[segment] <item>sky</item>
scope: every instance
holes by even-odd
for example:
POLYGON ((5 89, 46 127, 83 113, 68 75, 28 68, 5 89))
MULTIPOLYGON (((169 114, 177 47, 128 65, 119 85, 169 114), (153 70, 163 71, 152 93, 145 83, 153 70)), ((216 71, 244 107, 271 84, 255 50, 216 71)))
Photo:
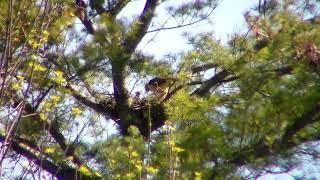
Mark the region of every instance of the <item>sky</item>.
MULTIPOLYGON (((202 22, 188 27, 171 30, 160 31, 151 43, 150 40, 154 35, 154 33, 148 34, 137 48, 141 50, 146 53, 155 55, 156 58, 160 58, 164 55, 171 53, 175 53, 188 50, 192 47, 188 46, 186 38, 182 38, 182 33, 187 32, 209 32, 214 31, 216 38, 221 40, 222 42, 226 42, 231 34, 235 32, 238 32, 241 28, 246 26, 243 16, 244 12, 248 11, 257 0, 223 0, 219 6, 215 9, 213 13, 210 17, 212 23, 202 22)), ((136 1, 134 2, 138 4, 144 1, 136 1)), ((161 12, 157 11, 158 15, 160 16, 161 12)))

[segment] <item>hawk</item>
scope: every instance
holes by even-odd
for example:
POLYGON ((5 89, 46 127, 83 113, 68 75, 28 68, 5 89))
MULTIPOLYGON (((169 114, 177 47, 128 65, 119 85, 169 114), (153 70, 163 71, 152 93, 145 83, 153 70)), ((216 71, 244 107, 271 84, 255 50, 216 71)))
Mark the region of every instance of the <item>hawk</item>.
POLYGON ((170 86, 173 84, 173 80, 172 78, 160 77, 156 77, 152 79, 146 84, 145 88, 146 92, 151 91, 152 93, 157 99, 162 100, 165 98, 169 91, 170 86))

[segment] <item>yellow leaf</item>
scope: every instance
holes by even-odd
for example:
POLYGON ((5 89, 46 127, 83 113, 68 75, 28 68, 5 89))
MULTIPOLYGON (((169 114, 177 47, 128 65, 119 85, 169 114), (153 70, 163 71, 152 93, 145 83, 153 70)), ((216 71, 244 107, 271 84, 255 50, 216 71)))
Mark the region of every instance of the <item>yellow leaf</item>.
POLYGON ((134 176, 134 174, 132 173, 127 173, 125 176, 129 178, 135 177, 134 176))
POLYGON ((44 37, 42 38, 43 42, 48 42, 48 37, 44 37))
POLYGON ((178 147, 173 147, 173 151, 178 153, 181 152, 186 151, 182 148, 178 147))
POLYGON ((16 83, 14 84, 13 84, 12 88, 15 90, 20 90, 22 87, 20 83, 16 83))
POLYGON ((24 77, 22 75, 18 74, 17 76, 18 80, 22 81, 23 79, 24 81, 24 77))
POLYGON ((142 166, 140 164, 136 164, 135 166, 139 172, 140 171, 142 170, 142 166))
POLYGON ((266 135, 268 136, 265 137, 267 145, 269 145, 269 146, 273 144, 274 140, 275 139, 271 136, 266 135))
POLYGON ((48 154, 51 154, 55 152, 56 150, 56 148, 52 147, 48 147, 44 149, 44 152, 48 154))
POLYGON ((176 145, 175 144, 175 142, 171 140, 167 142, 169 143, 168 144, 172 146, 176 145))
POLYGON ((50 33, 46 30, 45 30, 42 32, 44 36, 48 36, 49 34, 50 33))
POLYGON ((63 72, 58 70, 53 72, 55 73, 55 75, 60 78, 63 78, 63 72))
POLYGON ((34 60, 38 59, 37 58, 37 56, 33 54, 32 56, 31 54, 31 59, 34 60))
POLYGON ((86 175, 90 176, 91 175, 92 175, 91 171, 86 167, 87 166, 81 165, 79 169, 79 171, 86 175))
POLYGON ((95 175, 98 177, 102 177, 102 176, 99 172, 95 172, 95 175))
POLYGON ((73 156, 68 156, 67 159, 71 161, 73 161, 74 157, 73 159, 73 156))
POLYGON ((158 171, 158 169, 151 166, 150 166, 146 168, 147 172, 151 173, 152 174, 156 174, 158 171))
POLYGON ((39 114, 40 120, 44 121, 46 118, 45 114, 43 113, 41 113, 39 114))
POLYGON ((139 154, 135 151, 134 151, 131 153, 132 157, 138 157, 139 154))
POLYGON ((28 39, 28 44, 31 45, 34 43, 34 40, 30 39, 29 41, 28 39))
POLYGON ((195 176, 195 180, 201 180, 202 178, 201 179, 202 174, 199 172, 194 172, 195 176))
POLYGON ((60 101, 61 97, 60 96, 56 96, 54 95, 49 98, 52 100, 53 104, 56 104, 60 101))
POLYGON ((75 107, 71 108, 71 111, 73 115, 77 116, 81 115, 82 111, 80 108, 73 108, 75 107))
POLYGON ((263 48, 257 53, 258 57, 263 58, 261 59, 266 59, 269 55, 270 54, 269 49, 270 48, 266 47, 264 48, 263 48))
POLYGON ((33 49, 35 49, 42 45, 43 44, 37 43, 33 43, 32 46, 33 49))
POLYGON ((55 83, 61 84, 65 82, 65 80, 63 76, 63 72, 58 70, 59 71, 54 71, 54 73, 56 76, 56 77, 52 79, 55 81, 57 82, 55 83))
POLYGON ((34 66, 34 70, 37 71, 38 71, 42 72, 47 70, 46 67, 45 67, 41 65, 38 65, 38 64, 34 66))
POLYGON ((136 161, 132 159, 129 161, 131 164, 135 164, 136 161))

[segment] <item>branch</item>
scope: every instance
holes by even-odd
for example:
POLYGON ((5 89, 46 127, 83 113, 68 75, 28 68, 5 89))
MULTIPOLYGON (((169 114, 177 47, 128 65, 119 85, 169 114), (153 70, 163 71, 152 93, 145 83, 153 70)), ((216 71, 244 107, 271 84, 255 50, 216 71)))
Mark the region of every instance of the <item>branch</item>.
POLYGON ((296 133, 297 133, 304 128, 318 121, 320 117, 320 104, 317 104, 309 111, 305 113, 300 117, 295 119, 294 122, 285 129, 284 134, 281 139, 273 143, 272 148, 265 143, 264 138, 255 144, 244 148, 239 152, 234 153, 233 158, 229 162, 238 166, 241 166, 249 162, 250 162, 249 157, 262 158, 266 157, 273 154, 276 154, 284 150, 288 150, 298 145, 303 141, 318 140, 320 135, 314 137, 311 139, 298 139, 301 140, 297 143, 293 140, 296 133))
MULTIPOLYGON (((17 141, 13 140, 12 141, 11 148, 17 153, 25 157, 33 162, 39 166, 42 165, 43 168, 47 171, 52 174, 56 174, 59 170, 59 167, 51 162, 47 160, 43 160, 41 161, 37 156, 21 146, 17 141)), ((5 137, 2 135, 0 135, 0 141, 3 143, 5 141, 5 137)))
POLYGON ((116 3, 112 5, 109 5, 113 7, 109 7, 108 11, 106 12, 109 12, 110 15, 114 17, 130 2, 129 0, 119 0, 121 1, 116 1, 116 3))
POLYGON ((24 113, 27 114, 35 114, 33 119, 41 123, 46 130, 49 131, 50 134, 53 138, 59 145, 62 150, 65 154, 67 156, 72 156, 72 162, 78 166, 76 167, 80 167, 83 166, 87 167, 77 155, 76 156, 75 148, 74 146, 67 144, 66 140, 62 133, 60 133, 58 125, 55 122, 49 123, 47 121, 43 121, 35 110, 30 104, 26 103, 24 109, 24 113))
POLYGON ((74 160, 74 163, 78 165, 79 166, 83 164, 80 159, 80 158, 76 156, 75 152, 75 148, 68 145, 62 133, 60 133, 59 129, 56 123, 49 123, 46 121, 44 122, 42 121, 37 113, 34 108, 32 108, 30 104, 26 104, 24 110, 26 115, 27 114, 35 114, 34 117, 34 119, 38 121, 43 123, 44 128, 49 131, 49 132, 55 141, 59 144, 60 148, 64 151, 67 156, 72 156, 74 160))
MULTIPOLYGON (((203 96, 207 94, 213 86, 217 85, 217 84, 229 82, 239 79, 240 76, 234 76, 227 79, 225 79, 227 76, 231 74, 230 72, 226 70, 222 70, 222 71, 218 73, 205 82, 204 82, 202 86, 195 90, 192 94, 193 95, 203 96)), ((194 73, 208 70, 209 69, 214 68, 217 66, 213 63, 208 63, 210 64, 204 64, 204 65, 192 68, 192 72, 194 73)), ((274 72, 280 75, 284 75, 289 74, 291 73, 293 69, 290 67, 284 67, 270 71, 273 72, 274 72)))
MULTIPOLYGON (((11 146, 12 150, 26 158, 38 166, 41 167, 51 174, 55 176, 59 179, 81 179, 79 178, 88 179, 98 179, 97 177, 93 177, 83 174, 75 169, 65 165, 60 165, 58 166, 52 162, 48 160, 44 160, 43 158, 37 156, 22 146, 21 146, 19 142, 12 140, 11 146)), ((5 137, 2 135, 0 135, 0 141, 3 143, 5 141, 5 137)))
POLYGON ((203 84, 203 81, 194 81, 184 84, 178 86, 167 94, 164 100, 163 100, 164 102, 167 101, 175 94, 180 90, 187 86, 189 86, 203 84))
POLYGON ((211 15, 218 6, 218 5, 219 4, 215 5, 209 13, 205 16, 198 20, 191 22, 190 22, 186 24, 182 24, 174 26, 168 27, 163 27, 147 31, 147 33, 157 32, 163 30, 169 30, 185 27, 193 25, 205 20, 211 15))
POLYGON ((89 4, 93 10, 95 10, 99 15, 105 12, 107 12, 105 8, 101 5, 104 5, 100 2, 102 1, 92 0, 90 0, 89 3, 89 4))
POLYGON ((77 17, 81 20, 82 24, 86 27, 87 31, 91 34, 94 34, 95 32, 95 28, 94 30, 93 24, 89 18, 88 19, 88 14, 86 8, 87 7, 84 1, 82 0, 76 0, 76 5, 77 17))
POLYGON ((68 85, 66 86, 65 86, 70 92, 73 97, 80 102, 88 107, 89 107, 97 112, 111 117, 111 118, 115 116, 115 112, 113 100, 112 100, 105 102, 97 103, 92 101, 88 98, 82 95, 74 89, 69 85, 68 85), (103 104, 104 103, 106 104, 103 104))
POLYGON ((121 55, 116 54, 116 56, 109 58, 111 59, 112 73, 113 87, 115 102, 115 108, 118 115, 117 122, 120 127, 121 134, 127 134, 127 130, 129 126, 133 119, 135 119, 135 115, 129 105, 129 100, 130 96, 128 90, 126 86, 126 82, 128 73, 127 68, 127 62, 129 61, 130 57, 143 37, 146 33, 151 21, 154 16, 155 9, 160 0, 147 0, 144 7, 143 11, 136 22, 135 21, 131 27, 131 30, 127 33, 122 45, 123 47, 121 55))
POLYGON ((217 67, 218 67, 218 65, 214 63, 206 63, 208 64, 204 64, 199 66, 192 67, 191 70, 193 74, 204 71, 217 67))
POLYGON ((41 93, 37 99, 38 99, 35 106, 34 107, 35 110, 37 110, 41 103, 53 88, 54 86, 55 85, 50 85, 47 90, 46 90, 42 92, 41 93))
POLYGON ((153 17, 154 17, 155 10, 157 6, 160 2, 160 0, 147 0, 146 2, 143 10, 137 21, 132 24, 131 30, 127 35, 127 36, 123 44, 128 54, 132 54, 132 53, 136 48, 138 44, 139 44, 141 40, 147 32, 149 26, 153 17))
MULTIPOLYGON (((226 70, 222 70, 222 71, 218 73, 212 77, 208 80, 202 83, 196 82, 191 83, 190 85, 203 84, 203 85, 194 91, 191 95, 194 95, 203 96, 207 94, 213 86, 217 85, 217 84, 229 82, 239 79, 240 76, 234 76, 227 79, 225 79, 228 75, 232 75, 231 74, 230 72, 226 70)), ((210 63, 195 67, 194 67, 190 70, 194 73, 204 71, 217 67, 217 65, 213 63, 210 63)), ((275 69, 270 71, 270 72, 274 72, 280 75, 284 75, 289 74, 291 73, 293 69, 290 67, 283 67, 281 68, 275 69)), ((179 87, 167 95, 166 100, 172 96, 172 95, 177 92, 174 92, 184 88, 179 86, 179 87)))
POLYGON ((130 96, 128 90, 126 86, 126 81, 127 69, 124 62, 126 60, 122 59, 116 59, 118 60, 114 60, 111 62, 112 68, 112 73, 113 87, 115 102, 115 106, 118 116, 119 114, 119 119, 118 123, 122 132, 120 133, 124 134, 127 134, 126 131, 129 126, 130 122, 133 118, 129 105, 129 100, 130 96))
MULTIPOLYGON (((316 134, 310 138, 311 137, 296 139, 299 141, 297 142, 294 141, 295 134, 304 128, 308 127, 309 125, 319 121, 320 115, 320 104, 318 103, 309 111, 305 113, 301 116, 295 119, 294 122, 285 129, 284 134, 280 140, 276 140, 271 146, 266 144, 263 138, 258 142, 256 144, 250 145, 241 149, 241 150, 234 153, 229 157, 233 157, 227 162, 239 167, 249 163, 253 160, 259 158, 263 158, 267 157, 271 155, 276 155, 282 152, 287 151, 297 146, 303 142, 314 141, 320 139, 320 135, 316 134)), ((214 167, 212 171, 211 177, 213 180, 219 169, 219 165, 214 167)))
POLYGON ((210 90, 212 87, 216 85, 224 82, 226 77, 231 74, 230 73, 230 72, 226 70, 222 70, 222 71, 216 74, 208 80, 204 82, 202 86, 195 90, 191 95, 205 96, 210 90))
POLYGON ((292 147, 296 145, 293 140, 293 136, 298 132, 307 126, 314 123, 318 121, 320 117, 320 103, 318 103, 315 107, 308 112, 306 113, 302 116, 294 121, 294 123, 287 127, 282 138, 281 146, 283 146, 282 148, 292 147))
POLYGON ((315 23, 320 20, 320 15, 316 15, 318 16, 315 16, 311 18, 304 20, 304 21, 308 22, 315 23))

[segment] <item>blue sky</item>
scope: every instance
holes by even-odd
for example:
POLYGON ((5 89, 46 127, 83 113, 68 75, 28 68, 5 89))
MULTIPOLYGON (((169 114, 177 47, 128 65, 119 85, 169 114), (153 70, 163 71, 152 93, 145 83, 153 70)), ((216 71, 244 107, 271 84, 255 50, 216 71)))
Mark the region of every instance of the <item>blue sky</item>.
MULTIPOLYGON (((218 7, 210 17, 212 24, 206 22, 202 22, 188 27, 172 30, 161 31, 155 38, 154 41, 150 42, 149 41, 155 34, 149 34, 144 38, 139 47, 140 49, 149 54, 154 54, 157 58, 161 58, 164 55, 170 53, 174 53, 187 50, 191 47, 187 45, 186 39, 181 36, 183 32, 190 32, 194 33, 203 32, 214 31, 217 38, 222 40, 222 42, 226 42, 228 40, 228 36, 234 32, 238 32, 241 28, 245 26, 243 15, 257 0, 223 0, 218 7)), ((144 1, 135 1, 132 6, 137 6, 144 1)), ((158 11, 159 16, 163 14, 158 11)))

